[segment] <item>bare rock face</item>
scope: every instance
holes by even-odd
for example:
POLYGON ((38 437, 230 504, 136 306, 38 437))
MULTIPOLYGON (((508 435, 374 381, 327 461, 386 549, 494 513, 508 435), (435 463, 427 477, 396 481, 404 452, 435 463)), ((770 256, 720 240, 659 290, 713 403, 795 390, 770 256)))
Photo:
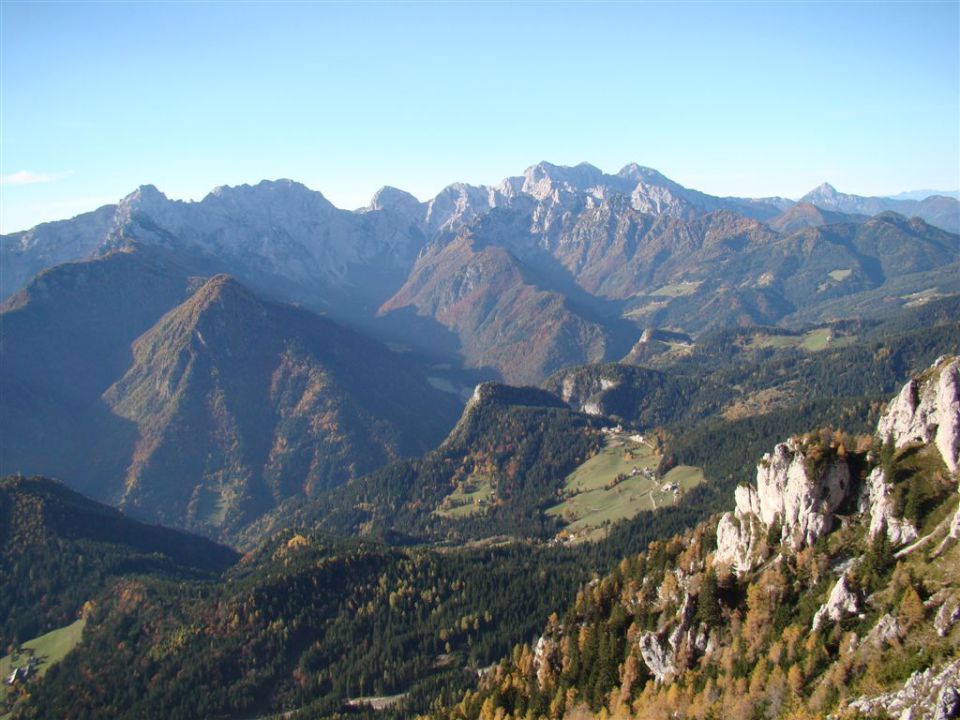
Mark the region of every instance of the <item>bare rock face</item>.
POLYGON ((901 716, 909 710, 912 720, 945 720, 958 717, 959 710, 957 689, 960 685, 960 660, 956 660, 938 669, 931 668, 921 672, 916 672, 907 680, 902 688, 870 698, 862 697, 850 703, 850 708, 868 715, 884 714, 891 717, 901 716))
POLYGON ((739 487, 735 493, 736 511, 723 516, 718 527, 716 562, 733 566, 740 575, 757 566, 763 559, 763 548, 769 528, 776 524, 780 527, 780 539, 795 550, 811 544, 833 528, 833 515, 847 497, 851 487, 850 471, 846 462, 834 457, 823 463, 814 463, 809 450, 794 438, 776 446, 773 452, 764 456, 757 468, 756 487, 739 487))
POLYGON ((776 445, 772 454, 765 455, 757 470, 757 500, 760 518, 768 526, 778 521, 782 527, 781 539, 790 543, 794 549, 811 544, 832 529, 834 513, 844 501, 851 486, 850 470, 845 461, 831 460, 820 470, 810 477, 809 453, 795 439, 776 445))
MULTIPOLYGON (((938 358, 930 369, 908 382, 890 404, 878 423, 877 433, 882 440, 892 438, 896 447, 900 448, 915 443, 934 443, 950 471, 956 474, 960 468, 960 358, 953 356, 938 358)), ((950 535, 954 538, 960 538, 960 508, 951 523, 950 535)))
POLYGON ((908 382, 892 402, 878 423, 877 432, 881 439, 892 437, 897 448, 916 443, 934 443, 951 472, 956 472, 960 466, 960 357, 945 357, 938 360, 928 371, 908 382))
POLYGON ((535 648, 534 659, 534 667, 536 671, 538 682, 538 686, 542 689, 548 685, 548 679, 559 665, 559 647, 557 641, 543 634, 538 640, 535 648))
POLYGON ((826 603, 815 614, 811 628, 816 631, 828 621, 837 622, 858 612, 860 603, 859 597, 849 588, 846 573, 837 582, 832 590, 826 603))
POLYGON ((761 563, 765 555, 766 546, 765 542, 766 530, 757 513, 750 511, 744 512, 740 509, 745 504, 749 508, 749 500, 741 503, 741 495, 756 497, 752 488, 741 486, 736 489, 737 503, 737 511, 733 513, 728 512, 720 520, 717 531, 717 547, 715 560, 718 564, 729 565, 738 575, 748 572, 761 563))
POLYGON ((694 626, 694 609, 690 595, 685 593, 682 604, 676 615, 676 623, 669 631, 665 629, 658 632, 646 632, 641 635, 638 642, 642 660, 658 683, 670 682, 678 672, 678 658, 682 651, 700 653, 705 652, 708 645, 708 634, 694 626))
POLYGON ((642 659, 657 681, 661 683, 667 682, 673 678, 676 673, 675 654, 670 642, 673 637, 662 639, 657 633, 647 632, 640 637, 639 644, 642 659))
POLYGON ((617 387, 618 381, 610 378, 581 376, 575 373, 569 373, 563 378, 561 392, 562 399, 575 409, 590 415, 601 415, 603 411, 599 397, 602 392, 617 387))
POLYGON ((891 494, 891 486, 886 480, 883 470, 877 466, 869 475, 863 488, 858 509, 862 512, 869 512, 870 518, 870 526, 869 531, 871 538, 876 537, 880 532, 885 530, 887 537, 893 545, 902 545, 916 540, 918 536, 917 530, 909 520, 897 516, 895 503, 891 494))
POLYGON ((939 637, 945 637, 960 618, 960 605, 955 598, 947 598, 940 607, 935 617, 934 623, 934 627, 939 637))
POLYGON ((960 717, 960 692, 953 686, 946 686, 941 691, 938 697, 933 716, 934 720, 950 720, 960 717))
POLYGON ((874 627, 867 636, 866 640, 879 647, 900 639, 903 635, 903 631, 897 618, 888 613, 882 616, 874 627))

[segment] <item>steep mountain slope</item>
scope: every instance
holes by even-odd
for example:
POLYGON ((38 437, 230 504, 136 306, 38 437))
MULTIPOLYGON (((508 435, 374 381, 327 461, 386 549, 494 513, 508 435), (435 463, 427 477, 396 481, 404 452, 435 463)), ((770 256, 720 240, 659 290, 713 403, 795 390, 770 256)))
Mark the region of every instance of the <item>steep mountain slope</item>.
POLYGON ((88 261, 61 265, 41 273, 23 290, 0 306, 0 394, 3 398, 3 410, 0 414, 0 473, 26 472, 68 479, 72 485, 93 498, 106 499, 110 493, 103 484, 106 479, 120 477, 136 432, 128 422, 114 416, 99 397, 132 362, 131 343, 171 308, 188 297, 193 287, 188 272, 177 260, 158 248, 131 248, 88 261))
POLYGON ((904 298, 936 284, 937 280, 926 274, 957 265, 958 236, 933 228, 917 218, 910 220, 894 214, 884 214, 859 224, 846 223, 809 228, 772 240, 769 245, 744 244, 740 252, 696 264, 697 255, 685 256, 672 275, 662 274, 663 289, 648 291, 648 297, 631 301, 629 315, 650 325, 682 328, 695 334, 733 324, 773 324, 802 308, 808 318, 817 314, 817 306, 828 307, 836 298, 853 298, 888 285, 895 286, 904 298))
MULTIPOLYGON (((540 287, 528 278, 529 273, 511 253, 502 247, 479 243, 469 235, 462 235, 455 240, 421 256, 406 283, 379 311, 386 323, 404 323, 404 309, 414 309, 418 317, 432 319, 457 335, 460 354, 469 366, 494 368, 505 380, 518 384, 538 381, 551 372, 570 363, 599 361, 622 354, 624 341, 617 339, 615 331, 594 315, 576 307, 561 293, 540 287)), ((416 342, 416 325, 410 325, 410 340, 416 342)))
POLYGON ((766 718, 819 716, 839 712, 839 717, 903 717, 903 711, 920 720, 955 716, 958 709, 960 619, 959 530, 955 521, 960 420, 960 358, 943 358, 904 389, 879 423, 875 437, 848 438, 838 431, 820 431, 778 445, 758 463, 755 484, 736 489, 736 511, 681 536, 651 544, 645 553, 625 559, 614 573, 585 585, 566 614, 552 616, 536 645, 524 646, 490 670, 479 689, 435 716, 449 718, 568 717, 704 718, 717 716, 766 718))
POLYGON ((234 551, 201 538, 160 527, 142 524, 126 517, 116 510, 91 501, 53 481, 36 477, 10 476, 0 480, 0 619, 0 647, 5 649, 13 639, 23 641, 74 620, 84 603, 97 597, 113 579, 124 576, 152 574, 180 578, 213 578, 240 558, 234 551))
POLYGON ((0 309, 0 389, 4 399, 0 422, 0 466, 3 472, 41 473, 59 477, 94 498, 123 505, 143 517, 217 533, 220 526, 243 522, 291 495, 333 485, 401 456, 420 454, 438 442, 455 422, 460 404, 456 397, 431 387, 418 366, 377 344, 304 310, 262 302, 235 282, 220 276, 208 282, 189 276, 192 269, 163 248, 134 246, 89 261, 62 265, 43 273, 0 309))
POLYGON ((431 387, 410 365, 381 346, 304 310, 262 302, 228 276, 217 276, 206 282, 190 299, 167 314, 133 345, 133 366, 102 396, 116 415, 136 423, 138 437, 119 498, 121 506, 167 523, 214 532, 243 524, 287 497, 300 493, 314 494, 401 456, 421 453, 442 437, 453 420, 458 404, 455 398, 431 387))

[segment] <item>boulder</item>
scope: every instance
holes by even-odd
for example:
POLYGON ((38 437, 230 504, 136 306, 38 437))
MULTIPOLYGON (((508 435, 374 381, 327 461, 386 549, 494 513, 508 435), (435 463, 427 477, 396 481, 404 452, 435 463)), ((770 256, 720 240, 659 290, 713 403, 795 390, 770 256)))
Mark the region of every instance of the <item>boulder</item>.
POLYGON ((860 602, 859 598, 849 587, 846 574, 843 574, 833 588, 827 601, 815 614, 812 625, 812 630, 816 631, 827 621, 838 622, 846 617, 856 614, 859 610, 860 602))

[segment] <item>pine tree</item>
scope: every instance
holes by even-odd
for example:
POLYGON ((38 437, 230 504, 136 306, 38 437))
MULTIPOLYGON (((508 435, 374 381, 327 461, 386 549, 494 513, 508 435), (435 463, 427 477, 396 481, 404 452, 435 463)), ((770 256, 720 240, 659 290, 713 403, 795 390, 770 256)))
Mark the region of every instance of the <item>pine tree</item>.
POLYGON ((718 627, 723 622, 718 597, 718 587, 716 574, 712 566, 705 574, 700 587, 696 616, 698 621, 705 624, 710 628, 718 627))

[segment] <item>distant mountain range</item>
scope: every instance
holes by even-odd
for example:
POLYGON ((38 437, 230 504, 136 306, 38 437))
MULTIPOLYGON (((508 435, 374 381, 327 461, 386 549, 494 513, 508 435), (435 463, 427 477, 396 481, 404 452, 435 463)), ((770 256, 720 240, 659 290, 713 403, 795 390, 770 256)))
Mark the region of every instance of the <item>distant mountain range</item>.
MULTIPOLYGON (((171 201, 151 185, 142 187, 116 204, 75 218, 2 237, 0 275, 4 293, 17 292, 35 273, 63 262, 89 259, 132 246, 162 249, 196 276, 228 273, 265 298, 295 302, 369 334, 445 361, 483 369, 509 382, 533 383, 570 364, 623 358, 645 327, 667 327, 693 333, 730 323, 774 322, 828 300, 882 287, 891 277, 940 269, 957 261, 960 202, 938 196, 919 201, 845 195, 824 184, 796 203, 783 198, 721 198, 685 188, 654 170, 631 163, 612 176, 586 163, 570 168, 541 163, 495 186, 452 185, 425 203, 394 187, 380 189, 369 206, 354 212, 337 209, 319 193, 287 180, 215 190, 200 202, 171 201), (882 236, 885 249, 897 249, 897 263, 877 254, 882 236)), ((931 278, 917 278, 912 291, 930 290, 931 278)))
POLYGON ((721 198, 685 188, 652 169, 632 164, 611 176, 586 163, 571 168, 542 163, 493 187, 451 185, 427 203, 393 187, 380 190, 368 207, 354 212, 337 209, 319 193, 287 180, 216 190, 198 203, 171 201, 151 185, 140 188, 116 205, 0 238, 0 281, 7 296, 0 309, 1 473, 20 471, 62 478, 92 497, 116 504, 137 516, 226 538, 290 499, 307 497, 436 446, 454 425, 465 398, 481 378, 531 386, 570 366, 641 358, 650 352, 643 338, 683 338, 686 343, 727 326, 786 324, 882 312, 960 291, 960 239, 956 234, 958 201, 940 196, 917 201, 849 196, 823 185, 798 203, 781 198, 721 198))
MULTIPOLYGON (((909 216, 918 216, 930 223, 956 233, 958 229, 957 196, 935 195, 927 195, 921 198, 898 196, 894 198, 874 197, 865 197, 838 192, 833 186, 824 183, 800 199, 801 203, 809 203, 828 210, 869 215, 890 211, 909 216)), ((923 193, 906 193, 905 196, 912 196, 923 193)))
POLYGON ((943 196, 960 200, 960 190, 941 190, 924 189, 918 190, 902 192, 888 197, 892 199, 897 200, 923 200, 933 196, 943 196))

